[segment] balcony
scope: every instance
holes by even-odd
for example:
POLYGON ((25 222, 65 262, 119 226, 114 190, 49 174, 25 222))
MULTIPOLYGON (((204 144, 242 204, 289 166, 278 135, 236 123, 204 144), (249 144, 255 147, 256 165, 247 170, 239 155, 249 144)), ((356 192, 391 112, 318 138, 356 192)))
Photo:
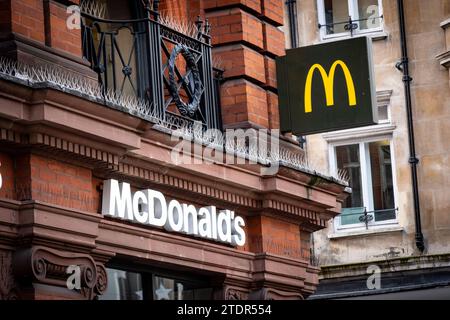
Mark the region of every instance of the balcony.
POLYGON ((204 131, 208 129, 222 129, 222 124, 220 111, 219 90, 221 71, 213 68, 210 29, 209 23, 198 20, 191 25, 160 15, 158 8, 159 1, 141 3, 137 1, 128 19, 112 19, 101 16, 87 10, 82 10, 82 27, 83 55, 97 74, 103 96, 109 100, 116 100, 118 96, 127 97, 138 105, 134 114, 148 120, 163 122, 170 130, 184 129, 190 130, 199 125, 204 131))

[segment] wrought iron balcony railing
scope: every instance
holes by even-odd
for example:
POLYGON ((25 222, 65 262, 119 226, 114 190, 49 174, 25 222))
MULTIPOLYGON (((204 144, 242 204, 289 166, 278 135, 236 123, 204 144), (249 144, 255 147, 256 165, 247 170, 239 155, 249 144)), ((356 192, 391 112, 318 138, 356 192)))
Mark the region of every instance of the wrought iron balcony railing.
POLYGON ((351 34, 352 38, 356 30, 360 27, 359 23, 361 22, 379 20, 383 20, 385 16, 381 15, 380 16, 367 18, 359 19, 354 19, 353 20, 351 16, 349 16, 348 20, 344 21, 322 24, 319 23, 318 26, 319 29, 326 27, 327 29, 327 33, 329 34, 333 34, 334 32, 334 27, 336 26, 343 25, 346 32, 350 32, 350 36, 351 34))
POLYGON ((146 113, 163 117, 175 127, 190 127, 201 123, 204 129, 222 129, 219 98, 218 94, 221 72, 213 68, 210 29, 209 23, 198 20, 195 24, 195 29, 185 33, 181 32, 162 23, 158 9, 158 1, 149 2, 144 8, 145 16, 139 19, 113 20, 96 17, 85 13, 82 14, 83 20, 82 31, 84 56, 91 64, 92 69, 98 74, 99 80, 105 93, 109 90, 135 96, 146 101, 149 109, 146 113))
POLYGON ((357 207, 353 208, 344 208, 342 214, 340 215, 341 221, 341 225, 347 225, 351 224, 364 223, 367 230, 369 230, 370 224, 374 222, 379 222, 395 220, 399 209, 397 208, 387 209, 368 211, 366 207, 357 207))

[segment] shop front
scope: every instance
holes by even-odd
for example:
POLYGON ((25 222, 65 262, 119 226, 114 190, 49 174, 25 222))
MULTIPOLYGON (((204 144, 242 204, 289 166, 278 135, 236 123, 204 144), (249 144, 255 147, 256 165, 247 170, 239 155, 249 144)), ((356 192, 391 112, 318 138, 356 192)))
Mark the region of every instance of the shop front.
MULTIPOLYGON (((41 36, 54 35, 45 42, 15 33, 1 40, 6 58, 0 59, 0 154, 2 185, 0 191, 0 299, 37 299, 164 300, 205 299, 305 299, 314 292, 318 282, 319 269, 311 259, 310 238, 312 232, 325 228, 328 220, 340 212, 347 184, 340 179, 316 172, 302 160, 303 152, 291 137, 276 139, 277 152, 253 155, 246 145, 208 149, 208 130, 225 131, 221 120, 229 121, 239 107, 239 117, 248 112, 247 124, 234 122, 234 128, 262 130, 266 142, 274 139, 267 129, 278 129, 275 121, 269 126, 267 97, 276 97, 273 81, 263 86, 262 81, 233 75, 220 87, 212 66, 211 25, 199 20, 194 33, 184 34, 159 17, 157 0, 153 7, 137 8, 144 16, 133 20, 111 21, 85 14, 82 30, 65 30, 60 36, 80 41, 77 48, 59 46, 54 28, 65 26, 67 1, 44 1, 47 5, 44 15, 52 13, 41 36), (129 29, 136 40, 132 46, 123 46, 129 29), (117 29, 115 34, 100 28, 100 23, 117 29), (181 142, 185 143, 179 156, 173 156, 181 142), (221 151, 229 161, 221 161, 216 157, 221 151), (233 98, 233 106, 219 105, 233 98), (112 91, 116 87, 124 89, 122 94, 112 91), (254 116, 253 112, 265 112, 266 116, 254 116)), ((268 31, 281 24, 278 17, 264 20, 268 31)), ((260 57, 274 62, 271 45, 260 57)), ((224 14, 223 9, 210 7, 208 15, 224 14)), ((10 10, 20 13, 21 7, 12 6, 10 10)))
POLYGON ((54 89, 33 89, 14 81, 1 79, 1 91, 9 96, 2 98, 1 172, 2 176, 0 229, 1 235, 2 298, 41 299, 73 299, 98 297, 104 299, 225 299, 305 298, 315 290, 319 269, 311 264, 309 241, 311 232, 324 227, 327 219, 339 210, 345 186, 332 179, 282 166, 276 174, 264 177, 259 170, 261 165, 230 165, 224 164, 174 165, 170 160, 170 136, 153 128, 146 128, 142 120, 54 89), (72 273, 68 272, 70 266, 80 266, 81 288, 73 290, 68 289, 67 282, 72 273))

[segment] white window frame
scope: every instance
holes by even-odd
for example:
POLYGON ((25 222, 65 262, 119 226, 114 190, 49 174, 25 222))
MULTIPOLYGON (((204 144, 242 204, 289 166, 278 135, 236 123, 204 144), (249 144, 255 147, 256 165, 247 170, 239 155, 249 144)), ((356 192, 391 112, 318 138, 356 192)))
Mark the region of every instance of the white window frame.
MULTIPOLYGON (((358 29, 354 31, 353 35, 355 36, 370 35, 379 33, 384 31, 384 19, 381 19, 380 27, 363 30, 358 29)), ((343 32, 344 33, 328 34, 326 32, 326 27, 320 27, 320 35, 322 40, 350 37, 351 36, 349 31, 343 32)), ((359 20, 358 0, 348 0, 349 15, 354 20, 359 20)), ((326 25, 325 7, 324 0, 317 0, 318 15, 319 25, 326 25)), ((384 16, 383 11, 382 0, 378 0, 379 12, 379 16, 384 16)), ((359 25, 359 21, 355 23, 359 25)))
MULTIPOLYGON (((374 210, 372 186, 370 157, 368 144, 372 142, 383 141, 390 141, 392 175, 394 192, 394 200, 395 208, 398 208, 398 195, 396 173, 395 151, 393 141, 393 130, 396 126, 386 125, 379 125, 368 128, 364 135, 359 137, 352 135, 356 131, 348 130, 341 131, 340 134, 344 135, 348 133, 347 138, 328 143, 329 162, 330 170, 333 174, 337 174, 336 147, 348 145, 359 145, 361 172, 361 182, 363 198, 363 203, 368 212, 374 210)), ((341 232, 351 230, 366 230, 366 223, 362 223, 347 225, 341 225, 340 215, 334 219, 334 226, 335 232, 341 232)), ((398 211, 396 211, 396 218, 391 220, 381 221, 377 222, 373 220, 368 225, 370 229, 384 228, 387 226, 396 226, 399 224, 398 215, 398 211)))

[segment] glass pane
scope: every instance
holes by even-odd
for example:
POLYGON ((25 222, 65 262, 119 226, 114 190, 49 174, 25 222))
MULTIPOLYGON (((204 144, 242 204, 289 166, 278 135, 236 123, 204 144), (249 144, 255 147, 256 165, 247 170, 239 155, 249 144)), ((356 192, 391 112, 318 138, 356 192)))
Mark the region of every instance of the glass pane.
POLYGON ((101 296, 99 296, 99 300, 143 300, 143 296, 142 281, 141 275, 137 273, 129 272, 107 268, 108 282, 107 291, 101 296))
POLYGON ((349 15, 348 0, 324 0, 325 14, 326 24, 328 25, 326 28, 328 34, 342 33, 345 32, 344 25, 345 27, 345 23, 335 25, 338 23, 348 21, 349 15))
POLYGON ((343 146, 336 147, 337 169, 346 171, 348 174, 350 187, 352 188, 352 193, 346 200, 344 204, 344 209, 341 218, 341 223, 342 225, 359 223, 359 216, 361 216, 364 211, 364 207, 362 195, 361 170, 359 148, 359 144, 343 146))
POLYGON ((358 0, 358 7, 359 19, 366 19, 359 22, 359 29, 363 30, 368 29, 379 28, 381 24, 381 19, 379 18, 380 14, 380 10, 378 0, 358 0))
POLYGON ((380 212, 375 212, 375 221, 381 221, 392 220, 396 218, 394 195, 393 178, 391 157, 390 142, 388 141, 380 141, 369 144, 371 161, 372 181, 374 204, 374 210, 378 211, 380 212))
POLYGON ((360 207, 358 208, 345 208, 342 210, 342 214, 340 216, 341 221, 341 225, 342 225, 358 224, 362 222, 358 219, 364 215, 365 208, 364 207, 360 207))
POLYGON ((175 280, 155 276, 153 278, 153 300, 182 300, 183 292, 183 288, 175 288, 175 280), (175 293, 175 289, 179 289, 176 295, 175 293), (175 299, 175 297, 179 298, 181 295, 181 299, 175 299))
POLYGON ((181 281, 157 276, 153 276, 153 299, 156 300, 208 300, 212 299, 212 288, 204 288, 204 283, 197 283, 193 281, 181 281))
POLYGON ((342 146, 336 147, 337 169, 347 171, 349 179, 350 186, 352 189, 352 195, 348 197, 345 203, 345 208, 363 207, 362 190, 361 185, 361 171, 359 149, 359 144, 353 145, 342 146))

